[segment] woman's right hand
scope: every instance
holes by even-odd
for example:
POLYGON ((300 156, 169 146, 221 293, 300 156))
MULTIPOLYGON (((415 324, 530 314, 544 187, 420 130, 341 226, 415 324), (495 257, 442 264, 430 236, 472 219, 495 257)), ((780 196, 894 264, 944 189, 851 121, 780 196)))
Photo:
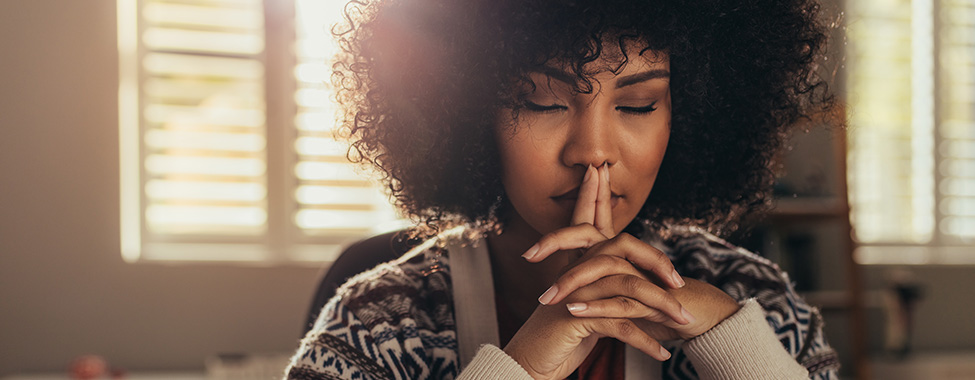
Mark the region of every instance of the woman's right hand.
POLYGON ((599 338, 606 337, 613 337, 635 348, 660 361, 668 360, 671 354, 632 320, 627 318, 579 318, 572 315, 567 310, 566 303, 576 301, 589 301, 585 298, 586 289, 581 289, 566 298, 566 302, 550 305, 540 305, 503 350, 522 366, 534 379, 564 379, 579 367, 592 350, 599 338))
MULTIPOLYGON (((584 361, 600 337, 613 337, 662 362, 671 356, 659 343, 627 315, 612 316, 606 315, 600 318, 580 318, 569 313, 566 304, 591 302, 611 298, 622 293, 621 281, 639 282, 642 292, 654 293, 651 301, 643 301, 644 306, 659 310, 660 322, 687 324, 694 320, 686 317, 683 308, 676 298, 646 277, 655 273, 656 282, 675 288, 683 285, 680 279, 670 275, 675 271, 669 260, 658 260, 648 269, 646 259, 640 265, 651 272, 640 271, 623 257, 610 257, 602 263, 616 262, 604 278, 577 289, 554 304, 544 303, 537 308, 503 350, 519 363, 534 379, 562 379, 569 375, 584 361)), ((620 241, 615 237, 611 214, 608 167, 604 166, 598 169, 590 167, 581 188, 569 230, 588 230, 587 236, 593 239, 587 246, 592 252, 576 262, 591 266, 595 265, 591 257, 599 252, 615 251, 611 249, 602 249, 620 241)))

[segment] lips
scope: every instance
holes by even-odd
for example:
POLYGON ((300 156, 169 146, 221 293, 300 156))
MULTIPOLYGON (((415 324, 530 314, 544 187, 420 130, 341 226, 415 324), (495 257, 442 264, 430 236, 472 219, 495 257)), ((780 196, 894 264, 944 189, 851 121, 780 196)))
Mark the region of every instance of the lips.
MULTIPOLYGON (((576 187, 562 194, 555 196, 549 197, 553 200, 561 204, 565 204, 569 205, 574 208, 575 204, 577 201, 580 187, 576 187)), ((611 205, 615 207, 623 196, 614 192, 611 192, 611 205)))
POLYGON ((580 187, 576 187, 560 195, 551 197, 553 199, 558 201, 561 200, 576 200, 578 197, 580 187))

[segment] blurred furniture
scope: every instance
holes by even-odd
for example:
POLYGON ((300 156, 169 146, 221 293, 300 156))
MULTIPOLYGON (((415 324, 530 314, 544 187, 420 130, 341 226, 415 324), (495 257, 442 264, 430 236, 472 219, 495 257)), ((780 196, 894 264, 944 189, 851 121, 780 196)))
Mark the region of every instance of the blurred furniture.
POLYGON ((914 380, 918 379, 933 380, 966 380, 975 379, 975 352, 969 351, 948 351, 944 352, 923 352, 915 353, 905 360, 895 359, 876 359, 871 362, 875 378, 889 380, 914 380))
POLYGON ((852 367, 857 379, 871 379, 867 348, 867 336, 861 268, 854 259, 855 244, 850 217, 847 190, 846 129, 810 124, 797 127, 783 154, 776 160, 780 173, 776 184, 773 210, 767 215, 745 222, 742 235, 730 238, 734 242, 763 255, 782 266, 790 275, 798 291, 813 305, 825 312, 846 314, 848 336, 829 336, 836 347, 839 339, 847 339, 850 358, 843 364, 846 369, 852 367))

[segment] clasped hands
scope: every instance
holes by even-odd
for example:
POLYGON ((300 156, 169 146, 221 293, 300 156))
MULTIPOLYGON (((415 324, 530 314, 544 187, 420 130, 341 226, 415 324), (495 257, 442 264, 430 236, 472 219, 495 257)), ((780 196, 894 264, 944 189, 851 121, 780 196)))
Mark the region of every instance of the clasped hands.
POLYGON ((613 337, 661 361, 667 360, 671 354, 660 345, 660 341, 693 338, 705 332, 738 310, 738 303, 722 291, 709 284, 681 277, 665 254, 629 234, 617 234, 613 225, 609 171, 608 164, 598 167, 588 167, 577 199, 570 226, 546 234, 523 255, 529 262, 539 262, 558 252, 579 255, 548 290, 539 299, 540 305, 504 348, 505 352, 519 363, 535 379, 563 379, 574 371, 588 355, 600 337, 613 337))

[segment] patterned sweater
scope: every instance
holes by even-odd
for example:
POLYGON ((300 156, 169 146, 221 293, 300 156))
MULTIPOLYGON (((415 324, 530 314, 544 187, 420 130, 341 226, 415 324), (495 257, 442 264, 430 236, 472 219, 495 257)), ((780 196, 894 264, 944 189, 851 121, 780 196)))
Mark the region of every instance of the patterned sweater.
MULTIPOLYGON (((452 298, 450 269, 447 258, 450 253, 440 240, 421 245, 397 260, 382 264, 349 280, 325 306, 314 326, 302 341, 286 372, 287 379, 455 379, 461 372, 458 356, 457 329, 452 298)), ((835 351, 828 345, 822 332, 822 319, 818 311, 804 302, 794 291, 787 277, 776 265, 765 259, 699 230, 688 230, 663 242, 665 252, 683 276, 710 283, 740 301, 755 299, 764 311, 765 319, 787 352, 808 371, 811 379, 838 379, 837 370, 839 365, 835 351)), ((672 357, 662 364, 663 379, 695 379, 699 377, 681 342, 664 342, 672 357)))

